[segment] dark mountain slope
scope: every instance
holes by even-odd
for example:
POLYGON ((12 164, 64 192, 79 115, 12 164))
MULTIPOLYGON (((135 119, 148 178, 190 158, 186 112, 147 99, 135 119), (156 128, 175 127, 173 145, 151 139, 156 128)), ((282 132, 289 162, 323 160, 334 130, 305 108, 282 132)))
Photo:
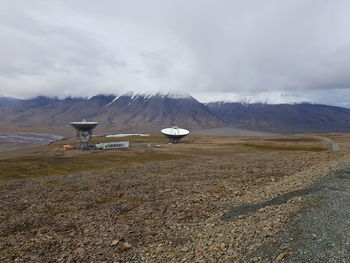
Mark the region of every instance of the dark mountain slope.
POLYGON ((11 105, 21 100, 19 99, 13 98, 0 96, 0 108, 3 107, 11 105))
POLYGON ((110 96, 98 95, 89 99, 77 98, 67 98, 63 100, 60 100, 56 98, 38 97, 30 100, 21 101, 3 109, 3 110, 0 114, 0 120, 5 122, 12 123, 22 126, 44 125, 51 126, 62 126, 67 125, 68 122, 73 121, 80 120, 84 118, 93 118, 97 116, 102 107, 115 98, 115 96, 110 96))
POLYGON ((27 100, 22 100, 3 108, 0 113, 0 117, 1 121, 15 123, 20 125, 24 124, 28 122, 35 121, 36 118, 40 118, 37 114, 41 113, 41 115, 46 115, 47 112, 42 112, 42 109, 49 106, 54 104, 59 101, 57 98, 52 98, 41 96, 35 98, 27 100))
POLYGON ((189 128, 208 128, 221 126, 225 125, 223 121, 212 113, 207 107, 190 96, 182 94, 176 96, 173 94, 163 94, 159 93, 153 94, 137 94, 129 93, 120 97, 104 108, 103 112, 99 118, 103 122, 122 130, 131 130, 137 126, 138 131, 141 126, 146 130, 150 130, 159 131, 161 127, 176 125, 189 128))
POLYGON ((67 125, 67 122, 83 120, 81 119, 97 120, 103 109, 106 105, 112 101, 116 97, 113 95, 97 95, 87 99, 82 99, 76 102, 72 101, 67 101, 67 99, 62 102, 62 107, 61 114, 55 114, 52 118, 52 125, 57 126, 62 126, 67 125))
POLYGON ((119 131, 158 131, 166 126, 176 125, 192 129, 195 128, 205 128, 220 127, 225 125, 223 121, 212 113, 209 108, 199 102, 189 95, 176 93, 166 93, 140 94, 128 93, 119 97, 111 95, 98 95, 88 99, 76 98, 69 98, 62 100, 55 98, 39 97, 29 100, 22 101, 8 107, 4 107, 0 114, 0 122, 10 123, 22 127, 27 127, 39 125, 58 127, 68 126, 70 121, 77 121, 86 119, 100 122, 99 127, 104 128, 112 128, 119 131))
POLYGON ((325 105, 309 104, 285 104, 271 105, 258 103, 250 104, 219 102, 214 102, 206 104, 202 104, 188 94, 174 93, 154 93, 136 94, 131 92, 118 97, 111 95, 98 95, 88 99, 82 98, 67 98, 62 100, 57 98, 39 97, 27 100, 19 100, 1 107, 0 114, 0 123, 13 126, 24 127, 46 126, 51 127, 69 127, 69 122, 85 119, 100 122, 99 127, 111 129, 117 131, 144 132, 158 132, 162 128, 175 125, 192 130, 222 127, 236 127, 245 129, 283 133, 308 132, 350 132, 350 109, 325 105))
POLYGON ((299 104, 283 104, 269 105, 259 103, 249 104, 222 102, 213 102, 206 104, 214 113, 222 118, 227 124, 238 127, 249 129, 254 129, 278 132, 307 132, 350 131, 350 109, 332 106, 305 103, 299 104))

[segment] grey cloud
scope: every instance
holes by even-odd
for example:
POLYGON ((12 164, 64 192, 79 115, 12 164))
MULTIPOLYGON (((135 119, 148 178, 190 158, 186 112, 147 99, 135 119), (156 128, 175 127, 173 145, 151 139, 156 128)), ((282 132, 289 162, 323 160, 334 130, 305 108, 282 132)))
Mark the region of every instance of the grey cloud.
POLYGON ((176 89, 189 92, 203 100, 271 96, 270 100, 278 100, 280 94, 285 100, 289 95, 318 102, 342 105, 346 104, 342 96, 349 95, 350 39, 348 32, 350 21, 348 14, 350 3, 344 0, 327 1, 297 0, 280 1, 276 0, 228 0, 216 1, 212 0, 170 1, 165 0, 131 1, 105 0, 99 1, 81 0, 63 1, 53 0, 49 2, 37 0, 30 1, 2 0, 0 11, 0 94, 25 97, 41 94, 63 96, 84 94, 88 96, 102 92, 119 94, 131 90, 138 91, 176 89))
POLYGON ((170 57, 166 54, 163 54, 159 52, 149 52, 145 51, 141 53, 141 54, 143 61, 146 67, 149 71, 148 76, 152 78, 161 78, 168 73, 172 66, 172 61, 170 57))

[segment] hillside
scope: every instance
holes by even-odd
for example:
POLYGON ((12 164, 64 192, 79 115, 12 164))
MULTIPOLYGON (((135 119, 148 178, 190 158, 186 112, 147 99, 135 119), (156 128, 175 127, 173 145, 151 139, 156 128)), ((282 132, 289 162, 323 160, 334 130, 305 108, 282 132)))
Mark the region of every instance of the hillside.
POLYGON ((248 129, 276 132, 285 132, 289 133, 302 132, 331 132, 350 131, 350 109, 333 106, 306 103, 294 104, 265 104, 259 103, 247 104, 231 102, 212 102, 206 104, 211 110, 215 114, 221 117, 228 126, 233 126, 248 129))
POLYGON ((0 96, 0 108, 3 107, 8 106, 15 103, 19 101, 19 99, 12 98, 8 97, 0 96))
POLYGON ((166 94, 159 93, 149 94, 143 94, 127 93, 106 106, 98 117, 98 120, 111 127, 116 127, 121 130, 132 130, 136 127, 148 130, 158 130, 163 127, 176 125, 189 128, 196 129, 205 127, 212 128, 225 125, 219 118, 213 114, 208 107, 199 102, 191 96, 186 94, 174 94, 170 93, 166 94))
POLYGON ((195 99, 191 95, 177 92, 163 93, 159 92, 147 93, 137 93, 129 92, 121 96, 109 95, 98 95, 88 98, 70 98, 60 99, 40 96, 29 100, 4 99, 0 98, 0 124, 28 128, 36 126, 60 128, 69 127, 68 122, 85 119, 100 122, 99 128, 118 131, 139 132, 157 132, 162 128, 175 125, 193 130, 232 127, 250 130, 281 133, 320 132, 350 132, 350 109, 333 106, 306 103, 296 104, 265 104, 259 103, 247 104, 231 102, 212 102, 204 104, 195 99))
POLYGON ((3 108, 0 114, 0 122, 15 125, 21 127, 31 127, 37 125, 43 125, 57 127, 68 126, 69 121, 75 121, 85 119, 92 120, 100 122, 99 127, 106 128, 112 128, 119 131, 138 131, 141 129, 144 131, 159 131, 162 127, 176 125, 194 129, 221 127, 225 125, 221 119, 211 112, 209 108, 195 99, 191 96, 187 94, 175 93, 134 93, 130 92, 121 96, 107 95, 98 95, 87 99, 77 98, 67 98, 62 100, 40 96, 29 100, 19 101, 13 104, 3 108))

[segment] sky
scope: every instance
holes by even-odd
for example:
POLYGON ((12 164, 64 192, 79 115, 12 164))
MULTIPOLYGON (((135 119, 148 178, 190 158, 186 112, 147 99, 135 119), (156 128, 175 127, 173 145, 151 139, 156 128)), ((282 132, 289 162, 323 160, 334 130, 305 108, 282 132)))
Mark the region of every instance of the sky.
POLYGON ((189 93, 200 101, 229 100, 262 101, 270 103, 299 102, 305 101, 350 107, 350 1, 344 0, 193 0, 127 0, 122 1, 116 0, 0 0, 0 95, 21 98, 30 98, 38 95, 55 96, 62 98, 69 96, 87 97, 97 94, 113 94, 120 95, 131 90, 136 92, 180 90, 189 93))

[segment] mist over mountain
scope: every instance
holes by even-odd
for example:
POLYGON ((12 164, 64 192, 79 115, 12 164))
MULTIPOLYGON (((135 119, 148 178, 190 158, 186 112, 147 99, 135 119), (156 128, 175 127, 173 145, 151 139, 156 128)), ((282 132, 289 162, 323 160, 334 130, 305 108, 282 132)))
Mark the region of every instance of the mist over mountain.
POLYGON ((99 127, 119 131, 141 131, 158 132, 162 128, 175 125, 194 130, 223 127, 234 127, 253 130, 283 133, 310 132, 343 132, 350 131, 350 109, 332 106, 308 103, 278 104, 235 102, 226 102, 222 101, 206 103, 201 103, 189 94, 182 92, 155 92, 141 93, 129 92, 120 96, 112 95, 98 95, 87 98, 70 98, 60 99, 41 96, 26 100, 19 100, 7 98, 1 107, 0 116, 0 123, 20 127, 46 126, 51 127, 69 127, 69 122, 85 119, 100 122, 99 127))
POLYGON ((2 96, 0 96, 0 108, 6 106, 8 106, 15 103, 19 101, 19 99, 6 97, 2 96))
POLYGON ((349 69, 350 65, 349 48, 350 2, 345 0, 331 1, 297 1, 293 0, 271 1, 221 0, 219 4, 213 0, 171 1, 158 0, 144 1, 117 1, 109 0, 97 1, 77 0, 71 1, 53 0, 49 2, 36 0, 29 1, 5 0, 1 2, 0 17, 1 54, 0 69, 0 94, 28 99, 37 95, 57 96, 61 99, 67 96, 91 96, 99 93, 108 94, 117 90, 121 95, 130 90, 139 91, 150 90, 156 87, 165 90, 179 89, 186 92, 191 86, 191 92, 201 101, 229 99, 237 101, 244 98, 265 98, 274 103, 290 103, 289 99, 300 102, 310 100, 316 103, 349 107, 350 81, 349 69))

